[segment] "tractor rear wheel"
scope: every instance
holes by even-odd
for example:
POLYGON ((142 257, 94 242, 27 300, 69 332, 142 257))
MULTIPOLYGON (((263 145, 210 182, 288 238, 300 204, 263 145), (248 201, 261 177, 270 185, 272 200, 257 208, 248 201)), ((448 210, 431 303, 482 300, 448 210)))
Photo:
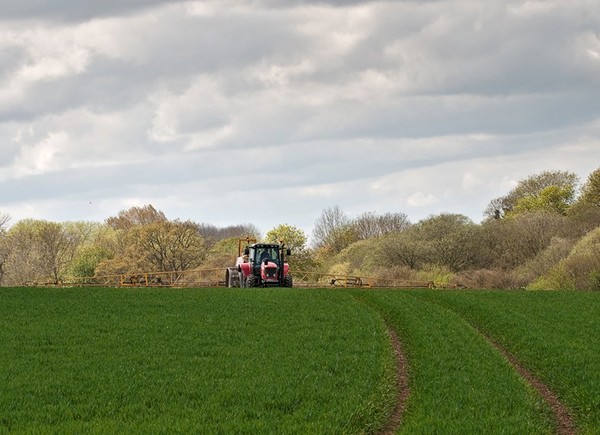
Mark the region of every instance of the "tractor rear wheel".
POLYGON ((256 287, 257 283, 257 278, 256 276, 251 274, 246 279, 246 287, 250 288, 251 287, 256 287))
POLYGON ((234 268, 227 268, 226 272, 225 283, 226 287, 232 288, 237 287, 241 287, 241 280, 240 273, 234 268))

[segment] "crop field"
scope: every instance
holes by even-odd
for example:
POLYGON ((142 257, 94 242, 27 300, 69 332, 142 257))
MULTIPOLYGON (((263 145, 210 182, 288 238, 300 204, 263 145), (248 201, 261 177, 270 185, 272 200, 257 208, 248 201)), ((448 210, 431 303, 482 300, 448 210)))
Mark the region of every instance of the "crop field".
POLYGON ((576 431, 600 434, 600 293, 555 292, 551 293, 412 290, 214 289, 0 288, 0 433, 143 432, 266 433, 554 433, 560 429, 551 407, 490 341, 505 349, 554 392, 572 415, 576 431), (399 398, 397 351, 390 336, 398 336, 405 359, 408 384, 400 419, 394 419, 399 398))

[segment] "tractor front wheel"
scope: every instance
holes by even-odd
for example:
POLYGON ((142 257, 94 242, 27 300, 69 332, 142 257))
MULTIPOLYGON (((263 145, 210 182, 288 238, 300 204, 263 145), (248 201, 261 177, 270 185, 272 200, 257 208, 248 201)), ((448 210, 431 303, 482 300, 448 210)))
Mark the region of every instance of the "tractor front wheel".
POLYGON ((293 280, 292 275, 289 274, 284 277, 284 287, 289 287, 289 288, 293 287, 293 280))

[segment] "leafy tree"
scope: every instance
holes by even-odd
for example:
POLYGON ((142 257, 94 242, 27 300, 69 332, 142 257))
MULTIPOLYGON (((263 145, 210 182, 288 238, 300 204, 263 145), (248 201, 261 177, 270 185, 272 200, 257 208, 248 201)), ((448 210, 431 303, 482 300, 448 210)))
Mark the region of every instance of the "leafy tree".
POLYGON ((306 249, 307 237, 302 229, 286 224, 282 224, 267 232, 265 238, 265 242, 270 243, 279 243, 283 241, 287 247, 291 249, 293 254, 297 254, 306 249))
POLYGON ((282 224, 267 232, 265 238, 265 242, 272 243, 278 243, 282 240, 286 247, 290 248, 292 255, 286 259, 293 271, 296 270, 309 271, 314 270, 316 266, 313 251, 307 247, 307 237, 303 230, 287 224, 282 224))
POLYGON ((528 212, 540 211, 557 213, 562 215, 566 215, 568 208, 572 204, 574 197, 574 191, 572 186, 563 187, 555 186, 548 186, 540 191, 538 195, 527 196, 519 199, 511 211, 507 213, 507 216, 513 216, 519 213, 528 212))
POLYGON ((93 277, 96 273, 96 269, 101 262, 112 258, 113 254, 105 248, 99 245, 93 245, 91 244, 80 247, 74 257, 69 268, 71 274, 75 277, 93 277))
POLYGON ((62 280, 77 247, 73 237, 62 224, 41 220, 26 219, 19 222, 13 226, 7 234, 10 251, 7 261, 9 268, 8 274, 13 284, 29 281, 51 281, 57 283, 62 280))
POLYGON ((583 186, 581 190, 581 194, 578 201, 583 204, 592 207, 596 207, 600 208, 600 168, 590 174, 586 182, 583 186))
POLYGON ((572 204, 578 182, 578 178, 574 173, 565 171, 545 171, 538 174, 530 176, 518 182, 517 186, 505 196, 497 198, 491 201, 487 207, 484 214, 490 218, 498 218, 503 217, 514 210, 518 203, 528 198, 536 199, 548 188, 552 186, 562 189, 557 192, 547 191, 546 196, 569 194, 564 200, 567 206, 572 204))
POLYGON ((157 210, 151 205, 144 205, 146 206, 139 207, 135 206, 125 210, 120 211, 116 217, 111 217, 106 220, 107 225, 114 229, 127 230, 133 227, 143 225, 150 224, 156 222, 165 222, 167 219, 163 212, 157 210))
POLYGON ((133 228, 130 235, 137 252, 154 270, 163 271, 182 271, 199 266, 206 256, 206 249, 204 239, 199 233, 197 225, 190 221, 157 221, 133 228))
POLYGON ((572 220, 574 231, 574 236, 580 237, 591 231, 600 225, 600 168, 589 175, 588 179, 581 189, 581 194, 573 206, 569 210, 569 215, 572 220))

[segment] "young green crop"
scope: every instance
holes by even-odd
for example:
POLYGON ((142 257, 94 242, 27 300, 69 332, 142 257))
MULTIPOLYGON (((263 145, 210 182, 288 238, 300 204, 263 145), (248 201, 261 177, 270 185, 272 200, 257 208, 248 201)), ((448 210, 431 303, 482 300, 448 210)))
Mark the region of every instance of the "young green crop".
POLYGON ((424 291, 411 293, 417 298, 441 304, 456 312, 493 337, 511 352, 530 370, 560 396, 561 400, 572 410, 578 425, 583 433, 599 433, 600 429, 600 293, 588 292, 508 292, 486 291, 424 291))
POLYGON ((285 289, 135 289, 62 289, 0 288, 0 386, 0 431, 31 432, 124 432, 283 433, 340 433, 375 432, 383 426, 393 404, 393 392, 389 388, 392 365, 391 352, 383 324, 376 314, 342 293, 285 289))
POLYGON ((353 294, 381 312, 389 324, 397 330, 405 346, 409 363, 410 393, 401 433, 552 433, 549 410, 541 400, 525 383, 496 350, 458 315, 438 305, 416 297, 405 291, 378 291, 357 291, 353 294))

